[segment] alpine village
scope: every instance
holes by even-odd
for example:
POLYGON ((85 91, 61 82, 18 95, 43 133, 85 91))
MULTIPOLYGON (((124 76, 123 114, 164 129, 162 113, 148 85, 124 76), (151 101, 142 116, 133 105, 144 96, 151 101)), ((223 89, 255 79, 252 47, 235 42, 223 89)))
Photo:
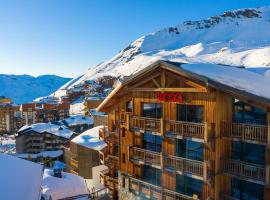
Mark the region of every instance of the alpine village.
POLYGON ((51 94, 28 101, 19 103, 9 96, 0 96, 0 200, 78 200, 101 199, 137 200, 141 199, 172 200, 270 200, 270 31, 270 6, 251 9, 242 9, 231 11, 199 21, 187 21, 177 26, 168 28, 143 36, 118 53, 115 57, 90 69, 86 74, 70 80, 51 94), (223 37, 217 34, 223 32, 223 37))

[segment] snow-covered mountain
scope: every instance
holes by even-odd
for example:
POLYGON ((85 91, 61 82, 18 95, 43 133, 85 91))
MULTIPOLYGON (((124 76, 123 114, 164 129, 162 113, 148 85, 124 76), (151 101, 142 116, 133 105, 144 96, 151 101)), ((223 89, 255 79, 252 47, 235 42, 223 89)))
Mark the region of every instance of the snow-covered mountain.
POLYGON ((41 96, 45 96, 50 94, 56 90, 64 84, 71 80, 70 78, 65 78, 53 75, 46 75, 35 77, 27 75, 10 75, 0 74, 0 96, 6 96, 4 97, 12 98, 15 103, 19 104, 28 102, 33 100, 41 96))
POLYGON ((59 96, 63 95, 63 91, 83 83, 88 80, 94 80, 98 78, 111 75, 117 77, 128 76, 142 69, 147 65, 159 59, 192 63, 212 63, 239 66, 252 67, 260 67, 260 70, 253 70, 256 72, 261 73, 270 77, 270 72, 268 68, 270 64, 270 7, 264 7, 253 9, 242 9, 233 11, 229 11, 217 16, 213 16, 207 19, 198 21, 187 21, 173 27, 169 27, 146 35, 136 40, 109 60, 89 69, 85 74, 73 80, 53 94, 59 96))

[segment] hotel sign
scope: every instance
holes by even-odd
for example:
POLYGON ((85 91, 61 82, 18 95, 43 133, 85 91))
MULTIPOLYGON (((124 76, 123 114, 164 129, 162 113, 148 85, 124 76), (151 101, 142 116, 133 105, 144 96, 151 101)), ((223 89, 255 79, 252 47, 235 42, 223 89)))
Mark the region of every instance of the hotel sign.
POLYGON ((165 102, 173 102, 182 103, 184 102, 184 98, 182 93, 178 92, 156 92, 155 95, 157 99, 157 100, 165 102))

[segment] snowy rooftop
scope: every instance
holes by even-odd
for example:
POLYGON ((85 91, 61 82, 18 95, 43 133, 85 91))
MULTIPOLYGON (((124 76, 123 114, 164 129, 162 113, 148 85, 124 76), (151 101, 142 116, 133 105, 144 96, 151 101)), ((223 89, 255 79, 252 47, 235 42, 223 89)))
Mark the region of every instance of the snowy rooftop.
POLYGON ((104 126, 98 126, 84 132, 71 140, 71 142, 78 144, 87 148, 88 148, 99 151, 100 150, 101 150, 107 146, 107 144, 103 141, 99 139, 99 129, 103 127, 104 126))
POLYGON ((59 156, 63 155, 63 151, 61 150, 57 150, 53 151, 43 151, 39 153, 34 154, 22 153, 9 154, 20 158, 29 158, 29 155, 30 157, 36 159, 34 158, 42 157, 46 158, 47 157, 54 158, 61 157, 59 156))
POLYGON ((85 181, 82 177, 78 176, 68 173, 62 172, 62 178, 58 178, 53 176, 53 170, 49 169, 45 169, 44 172, 42 184, 42 196, 46 198, 44 199, 49 199, 50 195, 53 200, 56 199, 62 199, 72 197, 87 197, 88 193, 87 187, 85 181))
POLYGON ((45 132, 53 134, 57 136, 62 137, 69 139, 74 133, 74 132, 64 126, 60 126, 55 124, 49 123, 35 123, 37 124, 27 125, 23 126, 20 130, 19 128, 19 134, 26 133, 27 133, 31 130, 32 130, 38 133, 43 133, 45 132))
POLYGON ((247 70, 243 68, 232 67, 228 66, 211 64, 184 64, 180 67, 185 70, 207 78, 213 81, 233 88, 242 91, 270 100, 270 92, 269 88, 270 84, 270 79, 257 73, 247 70))
POLYGON ((0 174, 0 199, 18 199, 23 200, 36 199, 40 199, 41 186, 43 171, 43 166, 39 164, 5 154, 0 154, 1 167, 0 174))
POLYGON ((68 126, 72 126, 84 124, 92 125, 94 122, 93 123, 93 118, 91 117, 85 116, 81 114, 79 115, 72 115, 69 117, 64 119, 63 122, 65 122, 68 126))

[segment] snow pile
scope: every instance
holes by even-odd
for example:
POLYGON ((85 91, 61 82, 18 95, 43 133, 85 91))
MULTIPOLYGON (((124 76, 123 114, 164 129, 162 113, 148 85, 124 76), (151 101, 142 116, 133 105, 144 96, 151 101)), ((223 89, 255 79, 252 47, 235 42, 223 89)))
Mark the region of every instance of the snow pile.
MULTIPOLYGON (((84 75, 75 79, 65 88, 67 89, 91 80, 95 80, 101 77, 110 76, 114 76, 118 78, 129 76, 139 71, 157 60, 176 60, 186 63, 209 63, 231 65, 235 66, 256 67, 270 67, 270 33, 269 29, 270 21, 270 7, 262 7, 264 8, 246 9, 226 12, 218 16, 214 16, 204 20, 196 21, 190 21, 184 22, 176 26, 163 29, 153 33, 148 34, 136 40, 109 60, 89 69, 84 75)), ((270 71, 264 74, 270 76, 270 71)))
POLYGON ((99 139, 99 129, 103 127, 104 126, 98 126, 93 128, 92 128, 82 133, 76 137, 71 140, 71 142, 78 144, 87 148, 88 148, 99 151, 106 147, 107 145, 105 142, 99 139))
POLYGON ((56 199, 61 199, 75 197, 80 197, 83 199, 88 199, 88 192, 87 187, 85 181, 82 177, 71 174, 70 173, 62 172, 62 178, 54 177, 53 174, 53 170, 49 169, 45 169, 44 172, 42 184, 42 195, 46 200, 51 198, 51 199, 55 200, 56 199))
POLYGON ((0 154, 0 163, 1 167, 0 174, 0 199, 7 200, 18 200, 16 199, 25 200, 36 199, 36 200, 40 199, 41 193, 41 186, 43 171, 43 166, 39 164, 28 161, 12 156, 5 154, 0 154))
POLYGON ((44 132, 50 133, 57 136, 69 139, 74 133, 74 132, 64 126, 60 126, 52 123, 35 123, 37 124, 27 125, 23 126, 18 132, 19 136, 21 134, 26 134, 30 131, 32 130, 38 133, 46 133, 44 132))
POLYGON ((93 118, 91 117, 85 116, 81 114, 77 115, 71 115, 70 117, 66 118, 63 120, 61 121, 69 127, 73 126, 87 124, 87 125, 91 125, 95 122, 93 122, 93 118))

